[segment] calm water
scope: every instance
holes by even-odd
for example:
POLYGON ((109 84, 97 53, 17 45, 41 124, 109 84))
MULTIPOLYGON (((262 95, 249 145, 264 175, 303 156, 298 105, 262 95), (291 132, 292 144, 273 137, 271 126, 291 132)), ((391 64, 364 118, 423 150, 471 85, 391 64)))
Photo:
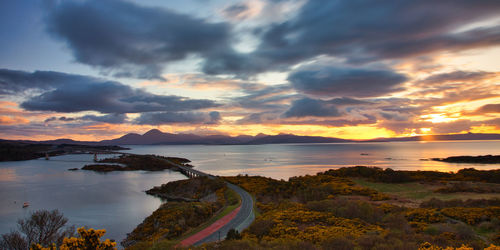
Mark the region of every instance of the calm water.
POLYGON ((460 155, 473 155, 500 154, 500 141, 441 141, 439 142, 407 142, 361 143, 304 144, 300 144, 215 146, 192 145, 182 146, 132 146, 131 152, 142 154, 153 154, 184 157, 192 160, 197 169, 216 175, 235 175, 239 174, 262 175, 279 179, 287 179, 293 176, 308 174, 313 174, 333 168, 358 165, 378 166, 384 168, 388 167, 401 170, 411 170, 415 169, 426 170, 452 171, 472 167, 479 169, 500 169, 500 164, 485 165, 475 164, 454 164, 432 161, 424 161, 420 159, 437 158, 460 155))
MULTIPOLYGON (((0 163, 0 233, 6 233, 15 227, 17 219, 25 216, 31 211, 39 209, 59 209, 69 219, 69 223, 78 226, 86 225, 90 227, 107 229, 106 237, 121 241, 131 230, 160 205, 160 200, 147 195, 143 191, 166 182, 186 178, 176 172, 119 172, 102 174, 86 171, 67 171, 68 168, 80 167, 93 161, 91 155, 68 155, 53 158, 49 161, 39 160, 0 163), (21 209, 23 201, 30 201, 29 209, 21 209)), ((262 175, 280 179, 286 179, 292 176, 314 173, 337 167, 359 165, 387 167, 395 169, 420 169, 448 171, 455 171, 462 168, 493 169, 500 168, 500 164, 491 165, 453 164, 430 161, 421 161, 420 159, 458 155, 500 154, 500 141, 450 141, 448 142, 402 142, 380 143, 318 144, 249 145, 227 146, 202 146, 198 145, 180 146, 131 146, 134 153, 184 157, 192 160, 196 168, 217 175, 234 175, 239 174, 262 175)))
POLYGON ((86 164, 92 163, 93 155, 67 155, 52 158, 48 162, 44 159, 16 162, 0 162, 0 233, 6 233, 15 228, 17 219, 25 217, 33 210, 44 209, 59 209, 69 220, 69 224, 79 227, 84 225, 96 228, 103 228, 107 230, 106 237, 120 241, 160 205, 162 201, 144 193, 147 189, 173 180, 186 179, 183 175, 176 172, 167 171, 159 172, 117 172, 101 174, 90 171, 67 171, 68 168, 79 168, 86 164), (21 208, 24 201, 29 201, 30 205, 27 209, 21 208))

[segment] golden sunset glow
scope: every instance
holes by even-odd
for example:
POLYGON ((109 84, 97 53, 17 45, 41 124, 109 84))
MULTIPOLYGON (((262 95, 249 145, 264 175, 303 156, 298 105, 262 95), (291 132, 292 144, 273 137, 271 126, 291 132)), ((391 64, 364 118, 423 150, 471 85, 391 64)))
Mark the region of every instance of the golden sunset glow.
POLYGON ((0 138, 44 140, 62 138, 81 140, 99 140, 116 138, 129 133, 143 134, 153 128, 169 133, 205 135, 269 135, 288 134, 362 140, 372 138, 467 133, 499 133, 500 126, 500 44, 495 36, 499 21, 497 12, 476 3, 441 3, 439 14, 427 10, 436 8, 429 3, 415 3, 415 8, 380 5, 364 8, 354 15, 345 14, 357 8, 347 3, 332 3, 319 7, 312 1, 261 1, 223 4, 217 3, 201 8, 194 3, 162 1, 152 3, 133 0, 124 2, 68 1, 54 3, 50 8, 28 5, 24 6, 43 19, 29 26, 23 23, 16 31, 7 32, 0 43, 5 51, 0 68, 0 138), (431 25, 418 21, 425 15, 442 20, 431 25), (318 8, 332 15, 309 18, 318 8), (147 9, 157 13, 146 20, 142 13, 147 9), (65 19, 69 10, 75 10, 75 18, 65 19), (85 30, 78 36, 67 30, 85 30), (376 9, 386 13, 383 21, 376 9), (81 14, 93 9, 92 17, 81 14), (103 9, 115 9, 114 14, 106 13, 103 9), (97 38, 91 34, 107 33, 97 38), (89 17, 96 23, 85 22, 89 17), (134 26, 127 22, 134 19, 134 26))

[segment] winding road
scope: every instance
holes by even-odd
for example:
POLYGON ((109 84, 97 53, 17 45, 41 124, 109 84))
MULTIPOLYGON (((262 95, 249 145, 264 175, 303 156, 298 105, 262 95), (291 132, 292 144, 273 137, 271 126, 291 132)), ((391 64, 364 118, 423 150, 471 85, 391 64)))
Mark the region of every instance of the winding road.
MULTIPOLYGON (((247 191, 236 185, 226 182, 227 186, 238 194, 241 198, 240 206, 230 213, 207 227, 201 231, 185 239, 180 244, 184 246, 193 245, 197 246, 204 243, 213 242, 224 239, 230 229, 235 229, 239 232, 241 232, 252 224, 255 218, 255 214, 253 208, 254 206, 252 196, 247 191)), ((180 165, 168 160, 163 159, 173 165, 177 166, 182 172, 188 176, 207 176, 210 178, 219 178, 212 175, 184 166, 180 165)))
MULTIPOLYGON (((250 224, 254 221, 255 217, 253 209, 253 200, 250 194, 238 186, 228 183, 227 184, 229 188, 230 188, 240 195, 241 199, 241 205, 234 211, 238 210, 235 216, 221 227, 214 231, 210 231, 204 232, 204 230, 198 233, 204 233, 205 237, 198 241, 193 244, 197 246, 205 243, 218 241, 219 239, 223 240, 227 234, 230 229, 235 229, 240 232, 250 226, 250 224)), ((221 220, 225 219, 223 217, 221 220)))

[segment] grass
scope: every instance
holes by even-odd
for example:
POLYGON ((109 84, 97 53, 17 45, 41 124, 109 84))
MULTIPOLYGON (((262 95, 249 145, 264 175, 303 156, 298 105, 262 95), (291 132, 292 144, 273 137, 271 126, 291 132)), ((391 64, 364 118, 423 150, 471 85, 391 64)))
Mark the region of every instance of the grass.
POLYGON ((367 181, 367 180, 359 178, 353 178, 352 180, 357 184, 361 186, 371 188, 384 193, 395 196, 408 199, 419 202, 433 198, 435 198, 443 200, 460 199, 464 200, 469 199, 485 199, 500 198, 500 193, 435 193, 434 191, 438 186, 431 184, 423 184, 418 182, 402 183, 383 183, 367 181))

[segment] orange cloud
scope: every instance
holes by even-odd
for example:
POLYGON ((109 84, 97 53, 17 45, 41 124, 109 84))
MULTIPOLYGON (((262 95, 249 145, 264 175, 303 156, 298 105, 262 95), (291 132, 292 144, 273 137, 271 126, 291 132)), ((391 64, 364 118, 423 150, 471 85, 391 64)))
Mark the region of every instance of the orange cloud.
POLYGON ((29 120, 22 117, 16 116, 0 116, 0 125, 11 125, 26 124, 30 122, 29 120))

